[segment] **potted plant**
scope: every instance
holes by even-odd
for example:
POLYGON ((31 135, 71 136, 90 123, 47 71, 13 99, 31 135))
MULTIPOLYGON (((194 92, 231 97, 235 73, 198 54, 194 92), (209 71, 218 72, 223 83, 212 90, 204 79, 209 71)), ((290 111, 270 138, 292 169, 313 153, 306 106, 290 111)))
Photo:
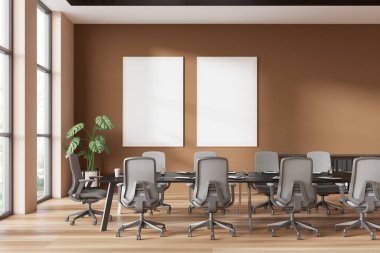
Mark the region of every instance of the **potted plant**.
MULTIPOLYGON (((79 148, 78 156, 82 156, 86 159, 87 163, 85 174, 85 178, 87 179, 92 176, 97 176, 98 172, 95 168, 94 159, 96 154, 100 154, 104 152, 108 154, 110 153, 109 147, 106 144, 105 137, 97 132, 100 131, 110 131, 114 126, 111 120, 105 115, 95 117, 95 123, 93 126, 91 131, 85 130, 85 123, 79 123, 73 126, 66 134, 66 138, 71 140, 69 144, 66 148, 66 157, 75 152, 79 148), (82 132, 81 136, 78 135, 82 132)), ((92 184, 93 187, 97 187, 98 185, 97 181, 92 184)))

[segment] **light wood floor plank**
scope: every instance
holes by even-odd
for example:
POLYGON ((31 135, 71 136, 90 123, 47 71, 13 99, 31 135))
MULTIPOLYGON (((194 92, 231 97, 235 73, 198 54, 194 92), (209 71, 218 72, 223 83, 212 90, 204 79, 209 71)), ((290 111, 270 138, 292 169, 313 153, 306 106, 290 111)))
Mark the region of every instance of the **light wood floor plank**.
MULTIPOLYGON (((352 230, 349 237, 344 238, 341 231, 334 231, 334 224, 341 222, 357 219, 359 215, 348 209, 342 216, 338 211, 329 216, 326 215, 325 210, 314 211, 310 214, 304 213, 296 214, 296 217, 319 228, 322 236, 318 238, 311 232, 301 230, 302 241, 297 241, 293 229, 283 229, 278 232, 278 236, 273 238, 266 228, 268 223, 284 220, 288 217, 278 209, 273 217, 265 209, 260 209, 254 216, 254 229, 252 233, 248 232, 246 196, 243 196, 242 214, 238 214, 236 205, 224 215, 218 213, 215 219, 233 223, 237 231, 237 237, 233 238, 227 231, 216 229, 216 240, 211 242, 208 229, 201 229, 193 232, 193 238, 187 238, 187 226, 191 223, 207 219, 207 215, 201 210, 195 210, 192 215, 187 215, 187 194, 168 194, 166 202, 171 203, 173 208, 170 216, 163 210, 152 215, 147 214, 145 218, 167 224, 167 237, 161 238, 158 232, 151 230, 142 230, 142 241, 135 240, 136 230, 132 229, 124 231, 119 239, 115 237, 115 229, 122 224, 139 218, 130 210, 124 209, 122 216, 116 216, 117 203, 115 194, 112 210, 113 221, 109 223, 109 231, 99 232, 99 225, 93 227, 91 218, 78 219, 74 227, 63 221, 68 214, 81 210, 84 206, 67 198, 49 200, 39 205, 36 213, 25 215, 15 215, 0 221, 0 252, 52 252, 56 253, 65 252, 91 253, 136 252, 161 252, 170 253, 174 252, 225 253, 235 252, 239 253, 254 252, 332 252, 336 253, 345 252, 380 252, 380 240, 371 241, 366 231, 361 229, 352 230)), ((368 215, 368 219, 376 223, 380 223, 380 211, 368 215)), ((256 203, 265 200, 263 196, 254 193, 253 202, 256 203)), ((95 209, 102 210, 104 202, 102 201, 93 205, 95 209)), ((327 200, 336 202, 337 196, 329 196, 327 200)), ((380 238, 380 231, 376 234, 380 238)))

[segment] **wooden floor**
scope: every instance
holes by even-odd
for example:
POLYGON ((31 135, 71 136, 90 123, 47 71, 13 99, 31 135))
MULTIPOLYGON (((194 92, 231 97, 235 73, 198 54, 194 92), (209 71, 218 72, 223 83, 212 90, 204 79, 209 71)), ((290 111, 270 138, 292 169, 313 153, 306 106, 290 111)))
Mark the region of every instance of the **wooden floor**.
MULTIPOLYGON (((99 232, 99 225, 93 227, 91 218, 79 219, 75 225, 71 226, 64 221, 66 215, 77 211, 84 207, 79 203, 74 202, 67 198, 63 199, 53 199, 40 204, 36 213, 28 215, 15 215, 0 221, 0 253, 11 252, 89 252, 93 253, 102 252, 208 252, 218 253, 227 252, 332 252, 380 252, 380 231, 377 235, 379 240, 371 241, 366 231, 357 228, 351 232, 349 237, 344 238, 341 231, 335 232, 333 224, 356 219, 358 215, 348 210, 342 215, 336 211, 328 217, 324 210, 314 211, 310 214, 304 213, 295 216, 321 229, 321 237, 315 237, 312 232, 301 230, 302 240, 296 241, 294 230, 288 229, 279 230, 277 237, 272 238, 265 226, 269 223, 283 220, 287 217, 280 210, 272 217, 264 208, 254 215, 254 231, 249 233, 247 223, 247 212, 246 197, 243 195, 243 209, 241 214, 237 214, 237 206, 233 207, 230 212, 224 215, 218 214, 216 218, 224 221, 233 223, 237 231, 237 237, 233 238, 227 231, 216 229, 216 241, 209 240, 209 233, 205 228, 194 232, 192 238, 187 238, 187 227, 189 223, 203 220, 207 218, 203 211, 197 210, 191 215, 187 215, 187 206, 186 195, 167 194, 167 202, 172 204, 173 209, 171 214, 167 215, 165 211, 157 212, 152 216, 146 215, 148 219, 165 223, 167 228, 167 237, 161 238, 158 232, 150 230, 143 230, 141 242, 135 239, 136 230, 128 230, 121 234, 120 238, 115 238, 115 228, 123 223, 137 219, 137 215, 124 208, 122 216, 116 216, 116 195, 113 203, 112 212, 114 219, 109 225, 109 231, 99 232)), ((380 224, 380 212, 369 214, 368 219, 380 224)), ((262 196, 254 194, 253 199, 254 203, 264 200, 262 196)), ((94 205, 94 209, 102 209, 103 201, 94 205)), ((338 197, 330 196, 328 200, 333 201, 338 197)))

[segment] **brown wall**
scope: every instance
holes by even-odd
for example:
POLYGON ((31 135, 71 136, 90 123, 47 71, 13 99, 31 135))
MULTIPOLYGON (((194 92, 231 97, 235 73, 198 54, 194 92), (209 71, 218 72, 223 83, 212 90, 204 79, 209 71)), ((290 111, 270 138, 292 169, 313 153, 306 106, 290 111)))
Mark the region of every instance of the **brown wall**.
POLYGON ((355 153, 380 153, 380 25, 374 25, 75 25, 75 121, 93 122, 94 116, 102 114, 110 115, 115 124, 115 129, 106 135, 113 154, 107 156, 103 155, 101 165, 104 174, 111 174, 114 167, 121 167, 123 158, 130 156, 137 156, 147 150, 163 150, 167 156, 167 170, 192 170, 193 152, 198 150, 196 146, 196 56, 258 56, 258 148, 212 148, 222 156, 228 157, 232 170, 253 169, 253 161, 254 153, 259 150, 272 150, 282 153, 302 153, 313 150, 326 150, 336 154, 355 153), (122 56, 185 56, 185 146, 181 148, 122 148, 122 56))
POLYGON ((66 196, 71 185, 71 174, 69 164, 65 156, 66 134, 67 129, 71 127, 74 123, 74 47, 74 24, 61 12, 53 12, 52 22, 53 28, 52 45, 53 61, 52 106, 52 167, 53 171, 52 176, 52 197, 59 198, 66 196))

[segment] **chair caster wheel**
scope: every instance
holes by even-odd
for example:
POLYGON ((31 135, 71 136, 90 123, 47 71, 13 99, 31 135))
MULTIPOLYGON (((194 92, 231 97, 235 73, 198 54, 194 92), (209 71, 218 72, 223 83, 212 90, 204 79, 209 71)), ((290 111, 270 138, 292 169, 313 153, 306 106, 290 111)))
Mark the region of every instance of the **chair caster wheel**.
POLYGON ((92 225, 93 223, 93 225, 97 225, 97 221, 93 221, 92 225))
POLYGON ((192 237, 192 234, 191 227, 189 227, 188 232, 188 237, 192 237))
POLYGON ((335 226, 335 231, 339 231, 339 226, 335 226))
POLYGON ((340 212, 342 214, 344 214, 344 209, 341 209, 340 212))
POLYGON ((117 231, 116 233, 116 237, 120 237, 120 231, 117 231))
POLYGON ((141 240, 141 235, 137 235, 136 238, 136 240, 141 240))
POLYGON ((318 231, 315 232, 316 237, 320 237, 320 232, 318 231))
POLYGON ((161 232, 160 233, 160 237, 165 237, 164 231, 163 231, 161 232))
POLYGON ((276 232, 277 231, 273 230, 270 232, 272 233, 272 237, 276 237, 276 232))
POLYGON ((211 235, 210 238, 211 240, 215 240, 215 235, 211 235))
POLYGON ((275 213, 274 210, 272 210, 271 213, 272 217, 275 213))
POLYGON ((376 236, 373 234, 370 235, 371 240, 376 240, 376 236))
POLYGON ((190 207, 188 207, 188 214, 192 214, 192 208, 190 207))
POLYGON ((70 220, 70 225, 74 225, 75 223, 75 221, 73 219, 71 222, 70 220))
POLYGON ((65 220, 65 222, 69 222, 69 218, 68 216, 65 220))
POLYGON ((330 215, 331 213, 331 211, 329 210, 327 210, 327 215, 330 215))
POLYGON ((343 233, 343 237, 347 237, 348 236, 348 232, 344 230, 343 233))
POLYGON ((236 234, 235 230, 233 230, 231 231, 232 237, 236 237, 236 234))
POLYGON ((296 238, 297 240, 301 240, 301 237, 299 233, 297 233, 296 238))
POLYGON ((170 214, 171 213, 171 209, 170 207, 167 211, 167 214, 170 214))

